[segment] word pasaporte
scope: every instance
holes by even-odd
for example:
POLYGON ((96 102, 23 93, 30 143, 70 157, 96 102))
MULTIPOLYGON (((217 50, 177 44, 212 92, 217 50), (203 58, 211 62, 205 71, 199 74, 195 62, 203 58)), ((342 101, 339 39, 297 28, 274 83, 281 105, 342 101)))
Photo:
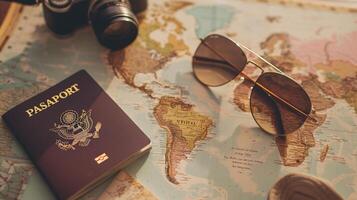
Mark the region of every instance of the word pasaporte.
POLYGON ((28 117, 32 117, 33 115, 37 114, 46 109, 66 98, 79 91, 80 89, 78 84, 76 83, 74 84, 55 95, 50 98, 43 101, 36 105, 31 108, 30 108, 25 111, 28 115, 28 117))

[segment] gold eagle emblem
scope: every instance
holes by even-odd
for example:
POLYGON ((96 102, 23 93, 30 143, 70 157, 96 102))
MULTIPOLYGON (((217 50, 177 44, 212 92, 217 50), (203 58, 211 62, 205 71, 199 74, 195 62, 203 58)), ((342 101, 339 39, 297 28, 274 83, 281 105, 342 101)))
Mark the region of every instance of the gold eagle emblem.
POLYGON ((75 111, 73 110, 66 110, 61 114, 60 119, 60 123, 54 123, 54 127, 49 130, 57 134, 61 138, 56 140, 56 144, 60 149, 65 150, 75 150, 77 144, 80 146, 88 146, 91 140, 92 139, 96 139, 100 137, 99 132, 101 128, 102 124, 101 122, 97 122, 95 126, 94 131, 92 131, 93 121, 91 114, 91 110, 85 111, 83 109, 80 115, 75 111))

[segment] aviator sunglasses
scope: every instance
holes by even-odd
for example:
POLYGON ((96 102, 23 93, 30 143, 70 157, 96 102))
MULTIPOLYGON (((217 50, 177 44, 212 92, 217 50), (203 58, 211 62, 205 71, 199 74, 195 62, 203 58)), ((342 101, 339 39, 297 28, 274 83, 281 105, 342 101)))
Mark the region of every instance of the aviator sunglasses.
POLYGON ((193 57, 192 64, 194 75, 200 82, 208 86, 220 86, 227 83, 240 75, 254 84, 251 90, 250 99, 250 110, 254 119, 261 129, 270 134, 280 136, 287 134, 292 133, 301 127, 305 122, 308 117, 317 123, 317 120, 310 115, 312 108, 311 100, 305 91, 302 86, 286 75, 275 66, 259 55, 243 45, 239 44, 224 36, 216 34, 212 34, 202 39, 193 57), (264 72, 263 68, 254 62, 248 60, 242 48, 252 53, 273 68, 278 72, 264 72), (258 78, 254 80, 242 72, 245 67, 248 63, 252 64, 262 71, 258 78))

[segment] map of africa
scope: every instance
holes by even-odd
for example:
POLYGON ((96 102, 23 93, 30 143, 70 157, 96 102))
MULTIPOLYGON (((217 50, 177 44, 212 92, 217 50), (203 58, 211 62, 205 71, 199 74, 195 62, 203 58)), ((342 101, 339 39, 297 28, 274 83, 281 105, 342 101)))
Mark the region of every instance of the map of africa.
MULTIPOLYGON (((357 11, 310 7, 303 4, 292 5, 250 0, 218 0, 176 1, 151 0, 148 11, 139 16, 140 34, 136 41, 123 51, 109 51, 98 44, 90 27, 81 28, 67 38, 57 38, 46 28, 40 7, 26 7, 12 34, 0 54, 0 108, 1 114, 17 104, 54 84, 80 69, 86 69, 108 93, 151 139, 153 147, 149 155, 128 166, 119 176, 108 180, 86 195, 81 199, 120 199, 142 197, 149 199, 266 199, 268 191, 277 180, 286 174, 294 172, 309 174, 328 180, 340 195, 347 199, 357 199, 357 57, 357 11), (224 86, 209 88, 199 83, 193 76, 191 62, 192 56, 202 37, 212 33, 219 33, 242 43, 259 53, 301 84, 310 96, 314 110, 312 114, 319 122, 315 123, 308 120, 298 131, 285 137, 273 137, 263 132, 254 121, 249 110, 250 83, 239 76, 224 86)), ((0 127, 0 199, 55 199, 50 190, 2 121, 0 127)), ((259 75, 259 71, 248 65, 244 72, 254 78, 259 75)), ((272 70, 253 55, 247 54, 250 59, 263 65, 266 71, 272 70)))

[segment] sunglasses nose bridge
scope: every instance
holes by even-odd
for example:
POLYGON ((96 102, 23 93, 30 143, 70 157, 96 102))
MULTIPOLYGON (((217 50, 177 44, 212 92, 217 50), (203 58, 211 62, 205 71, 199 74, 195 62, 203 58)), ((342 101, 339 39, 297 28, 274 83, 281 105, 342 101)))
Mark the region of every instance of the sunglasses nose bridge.
POLYGON ((262 71, 260 73, 259 76, 263 74, 265 72, 263 68, 259 65, 253 61, 250 60, 246 63, 249 64, 249 63, 254 65, 255 66, 262 71))

